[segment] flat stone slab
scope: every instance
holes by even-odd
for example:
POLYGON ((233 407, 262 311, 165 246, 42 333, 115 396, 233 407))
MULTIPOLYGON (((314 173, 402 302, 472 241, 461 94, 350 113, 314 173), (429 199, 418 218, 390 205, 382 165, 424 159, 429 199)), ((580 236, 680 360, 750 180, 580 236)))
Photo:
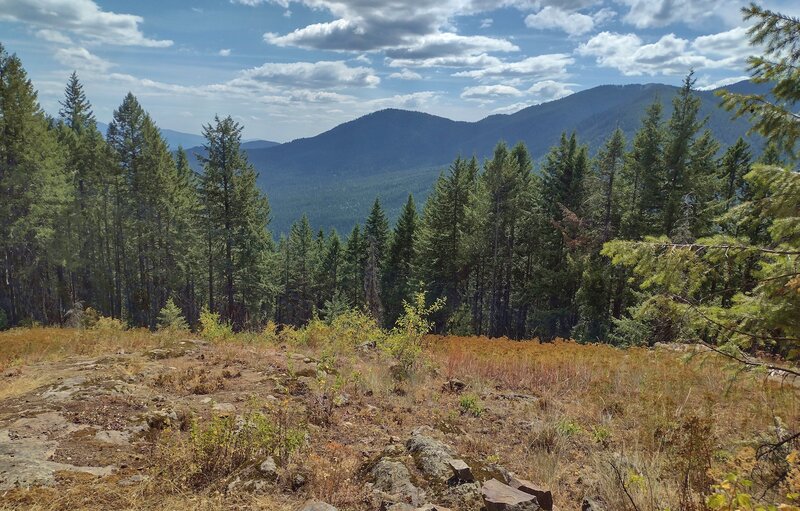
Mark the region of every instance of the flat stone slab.
POLYGON ((535 496, 521 491, 511 487, 495 479, 491 479, 485 482, 481 490, 483 497, 486 511, 540 511, 541 509, 535 496))

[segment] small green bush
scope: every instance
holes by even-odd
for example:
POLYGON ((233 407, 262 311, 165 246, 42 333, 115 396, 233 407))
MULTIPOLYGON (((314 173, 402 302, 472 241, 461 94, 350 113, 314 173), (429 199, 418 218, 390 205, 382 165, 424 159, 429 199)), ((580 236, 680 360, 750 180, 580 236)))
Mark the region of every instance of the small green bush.
POLYGON ((462 415, 470 415, 476 417, 480 417, 484 411, 484 407, 477 395, 469 393, 462 395, 459 401, 459 405, 462 415))
POLYGON ((177 331, 188 330, 188 324, 181 309, 177 307, 173 300, 170 298, 160 312, 158 318, 158 327, 159 331, 177 331))
POLYGON ((210 341, 222 341, 231 338, 233 334, 232 326, 226 322, 222 322, 219 314, 203 309, 200 314, 200 318, 199 319, 201 327, 200 333, 203 338, 210 341))

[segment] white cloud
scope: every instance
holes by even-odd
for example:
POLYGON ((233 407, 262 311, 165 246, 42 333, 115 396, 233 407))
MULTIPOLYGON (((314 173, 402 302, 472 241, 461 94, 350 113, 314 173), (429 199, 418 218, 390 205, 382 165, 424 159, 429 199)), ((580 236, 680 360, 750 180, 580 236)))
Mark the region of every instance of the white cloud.
POLYGON ((454 76, 469 77, 478 79, 519 77, 532 80, 543 79, 549 79, 567 76, 567 66, 574 63, 574 59, 566 54, 546 54, 531 57, 515 62, 502 62, 479 69, 455 73, 454 76))
POLYGON ((493 24, 493 19, 491 18, 485 18, 481 20, 480 24, 480 28, 484 29, 485 28, 490 28, 493 24))
POLYGON ((489 99, 494 99, 500 97, 516 97, 524 95, 521 91, 514 87, 506 85, 501 85, 482 85, 465 88, 461 94, 461 99, 475 100, 479 100, 483 101, 489 99))
POLYGON ((609 32, 601 32, 576 49, 578 55, 595 57, 597 64, 603 67, 615 68, 627 76, 684 74, 693 69, 726 67, 730 63, 724 60, 714 60, 691 50, 689 41, 670 33, 663 36, 656 42, 646 45, 637 34, 621 34, 609 32))
POLYGON ((73 44, 71 39, 62 33, 58 31, 49 29, 41 29, 36 32, 36 36, 44 40, 49 42, 58 44, 69 45, 73 44))
POLYGON ((595 22, 593 17, 588 15, 577 12, 568 12, 556 7, 547 6, 537 13, 528 15, 525 19, 525 23, 529 28, 544 29, 556 29, 561 30, 572 36, 581 35, 591 31, 594 28, 595 22))
POLYGON ((241 78, 270 85, 315 88, 333 88, 353 86, 358 87, 375 87, 380 83, 380 79, 371 68, 359 66, 350 68, 344 61, 319 61, 317 62, 267 63, 255 68, 246 70, 241 73, 241 78))
POLYGON ((231 0, 229 1, 233 4, 239 4, 248 6, 253 7, 267 2, 267 0, 231 0))
POLYGON ((679 22, 695 24, 703 19, 716 15, 722 11, 737 8, 730 6, 731 2, 724 0, 615 0, 619 3, 629 7, 628 13, 623 17, 624 21, 638 28, 660 27, 679 22))
POLYGON ((218 55, 223 57, 227 57, 231 55, 231 50, 229 49, 220 49, 218 53, 218 55))
POLYGON ((410 70, 404 67, 400 72, 396 72, 389 75, 389 78, 405 80, 419 80, 422 78, 420 74, 410 70))
POLYGON ((570 88, 576 84, 559 82, 551 80, 546 80, 533 84, 527 91, 527 93, 534 97, 537 103, 556 100, 567 96, 575 92, 570 88))
POLYGON ((114 64, 93 54, 86 49, 81 47, 70 47, 56 50, 54 57, 59 63, 67 67, 71 70, 86 71, 90 73, 106 73, 114 64))
POLYGON ((692 42, 692 48, 702 54, 707 55, 712 55, 733 60, 738 60, 742 62, 750 55, 758 53, 757 49, 750 46, 746 27, 737 27, 727 31, 698 37, 692 42))
POLYGON ((172 46, 173 42, 169 40, 157 40, 146 37, 138 27, 144 20, 139 15, 121 14, 102 10, 93 0, 0 0, 0 20, 19 22, 45 30, 60 32, 68 32, 85 41, 112 45, 131 46, 162 47, 172 46))
POLYGON ((750 79, 750 77, 746 75, 741 75, 722 79, 712 82, 711 83, 708 77, 703 77, 698 80, 696 89, 704 91, 709 91, 724 87, 750 79))
POLYGON ((422 59, 387 59, 387 65, 391 67, 418 67, 423 68, 440 67, 463 68, 476 68, 499 65, 503 62, 499 58, 482 53, 483 54, 460 56, 447 56, 422 59))
MULTIPOLYGON (((367 52, 384 51, 389 58, 404 61, 396 67, 408 67, 411 60, 424 61, 423 66, 432 66, 436 59, 466 58, 489 53, 518 51, 518 47, 508 40, 500 38, 458 34, 453 19, 462 15, 472 15, 491 11, 502 6, 532 7, 537 0, 502 0, 498 2, 488 2, 484 0, 426 0, 406 1, 384 0, 292 0, 315 10, 327 11, 334 19, 330 21, 311 24, 283 34, 269 32, 264 34, 264 41, 278 46, 340 51, 367 52)), ((291 0, 268 0, 275 4, 286 6, 292 4, 291 0)), ((490 26, 491 20, 487 18, 481 21, 483 28, 490 26)))

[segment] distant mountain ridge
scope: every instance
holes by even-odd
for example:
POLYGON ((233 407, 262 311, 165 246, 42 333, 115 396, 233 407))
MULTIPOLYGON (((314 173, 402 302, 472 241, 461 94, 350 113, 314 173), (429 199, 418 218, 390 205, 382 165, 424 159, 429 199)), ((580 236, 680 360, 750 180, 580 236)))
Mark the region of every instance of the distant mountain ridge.
MULTIPOLYGON (((170 150, 174 151, 181 147, 187 149, 199 147, 204 144, 205 139, 202 135, 192 134, 164 128, 160 128, 161 134, 168 143, 170 150)), ((251 140, 241 144, 244 149, 262 149, 278 145, 277 142, 262 140, 251 140)), ((107 134, 108 124, 101 122, 97 122, 98 129, 104 136, 107 134)))
MULTIPOLYGON (((379 195, 390 216, 396 215, 409 193, 413 193, 421 205, 439 173, 457 156, 485 158, 490 156, 495 145, 501 140, 513 144, 524 141, 535 160, 540 160, 564 132, 577 132, 580 141, 596 151, 616 127, 622 128, 629 142, 638 128, 646 108, 658 97, 663 104, 665 119, 671 114, 671 101, 678 88, 657 83, 640 85, 605 85, 579 92, 558 100, 528 107, 512 114, 492 115, 476 122, 457 121, 421 112, 393 109, 381 110, 342 124, 316 136, 265 147, 245 146, 249 159, 260 172, 259 183, 270 199, 273 217, 272 228, 275 233, 287 232, 292 222, 307 212, 313 225, 326 229, 333 227, 345 232, 364 219, 374 198, 379 195)), ((720 100, 712 91, 698 91, 702 103, 700 116, 708 119, 707 126, 725 148, 747 133, 749 125, 743 118, 732 122, 729 113, 718 107, 720 100)), ((763 92, 763 87, 749 82, 741 82, 725 88, 741 92, 763 92)), ((750 137, 756 153, 761 151, 761 139, 750 137)), ((194 147, 189 152, 200 153, 202 148, 194 147)))

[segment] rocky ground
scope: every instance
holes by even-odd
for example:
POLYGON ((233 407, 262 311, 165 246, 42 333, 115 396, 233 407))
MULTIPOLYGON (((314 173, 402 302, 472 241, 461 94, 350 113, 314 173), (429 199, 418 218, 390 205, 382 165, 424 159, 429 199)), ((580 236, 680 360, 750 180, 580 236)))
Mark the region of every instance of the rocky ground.
MULTIPOLYGON (((385 356, 372 345, 360 346, 349 358, 336 358, 323 350, 284 345, 214 344, 195 339, 184 339, 133 350, 119 349, 100 356, 73 356, 6 367, 0 381, 0 463, 0 508, 65 509, 152 509, 154 505, 167 509, 384 510, 400 511, 421 510, 508 511, 616 509, 608 491, 610 469, 602 470, 604 460, 620 460, 621 452, 643 442, 635 437, 652 439, 654 429, 641 432, 626 424, 645 425, 632 412, 607 397, 599 404, 589 394, 623 377, 619 369, 601 383, 579 369, 553 375, 546 366, 533 364, 513 379, 460 353, 434 351, 427 369, 399 385, 385 356), (215 423, 241 428, 256 409, 278 423, 302 431, 302 444, 290 455, 260 452, 229 470, 201 479, 197 432, 215 423), (587 395, 587 404, 560 403, 553 395, 587 395), (587 422, 601 416, 609 432, 587 422), (535 384, 555 393, 536 391, 535 384)), ((700 374, 682 402, 670 400, 671 406, 689 408, 720 398, 697 381, 716 388, 717 382, 700 374)), ((715 439, 742 426, 734 421, 714 432, 715 439)), ((632 392, 628 382, 618 383, 613 395, 632 392)), ((651 391, 647 381, 638 381, 639 392, 651 391)), ((632 460, 625 470, 639 470, 632 460)), ((602 367, 602 361, 581 364, 602 367)))

